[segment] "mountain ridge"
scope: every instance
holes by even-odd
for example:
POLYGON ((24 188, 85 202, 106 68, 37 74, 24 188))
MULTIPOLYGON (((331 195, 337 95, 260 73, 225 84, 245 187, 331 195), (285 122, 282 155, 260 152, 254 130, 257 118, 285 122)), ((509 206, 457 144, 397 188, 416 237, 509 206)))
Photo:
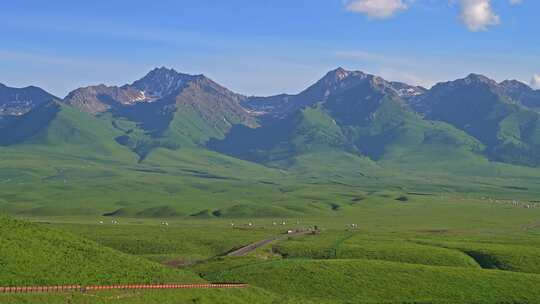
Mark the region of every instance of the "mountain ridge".
MULTIPOLYGON (((439 83, 428 89, 399 82, 388 81, 378 76, 358 71, 349 71, 340 67, 328 72, 319 80, 296 95, 284 94, 266 97, 248 97, 231 91, 203 75, 192 75, 180 73, 173 69, 161 67, 152 70, 140 79, 122 86, 101 85, 78 88, 58 102, 95 116, 115 128, 119 135, 115 137, 116 142, 129 148, 143 159, 156 148, 178 149, 184 147, 211 148, 223 153, 232 152, 231 156, 252 155, 249 151, 236 151, 238 147, 257 150, 257 160, 281 158, 269 156, 273 151, 287 158, 323 147, 351 152, 377 160, 394 150, 412 149, 412 145, 424 145, 428 139, 433 144, 467 146, 466 150, 482 154, 492 160, 532 166, 540 166, 540 120, 536 105, 536 91, 525 84, 514 80, 497 82, 483 75, 472 73, 461 79, 439 83), (243 134, 253 142, 246 145, 239 134, 243 134), (235 152, 227 150, 236 144, 235 152)), ((25 119, 16 115, 5 115, 0 124, 5 132, 25 119)), ((12 138, 8 143, 17 144, 12 138)))

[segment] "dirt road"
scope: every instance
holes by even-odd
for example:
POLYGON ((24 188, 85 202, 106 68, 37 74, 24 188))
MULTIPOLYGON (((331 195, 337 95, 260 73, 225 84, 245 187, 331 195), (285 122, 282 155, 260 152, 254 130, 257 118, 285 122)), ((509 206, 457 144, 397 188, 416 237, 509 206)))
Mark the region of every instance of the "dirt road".
POLYGON ((290 237, 305 235, 311 233, 311 231, 299 231, 301 232, 296 232, 288 234, 278 235, 280 236, 275 236, 271 238, 259 241, 248 245, 231 252, 227 254, 227 256, 232 257, 237 257, 244 256, 270 243, 290 237))

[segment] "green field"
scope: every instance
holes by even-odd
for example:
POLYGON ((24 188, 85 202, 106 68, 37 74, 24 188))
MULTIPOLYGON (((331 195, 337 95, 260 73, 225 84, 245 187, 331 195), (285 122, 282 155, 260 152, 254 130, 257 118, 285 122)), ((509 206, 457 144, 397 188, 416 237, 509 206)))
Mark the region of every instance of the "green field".
POLYGON ((6 219, 2 221, 3 237, 12 246, 2 246, 2 265, 12 265, 0 274, 2 285, 23 284, 90 283, 196 281, 249 283, 251 287, 245 290, 203 291, 117 291, 104 293, 43 295, 0 295, 1 303, 61 303, 69 299, 74 303, 181 303, 375 303, 536 303, 540 296, 536 287, 540 282, 540 240, 539 209, 531 209, 477 199, 452 199, 410 195, 406 202, 395 200, 394 194, 367 194, 358 206, 350 207, 346 216, 305 216, 296 218, 260 217, 252 219, 240 218, 170 218, 167 226, 161 225, 158 218, 119 218, 119 224, 113 225, 108 217, 68 216, 51 216, 29 217, 33 224, 6 219), (288 229, 316 226, 321 230, 319 234, 287 238, 264 247, 245 257, 234 258, 222 257, 226 253, 249 243, 282 233, 288 229), (97 270, 107 272, 107 277, 96 276, 97 270), (33 245, 32 255, 22 254, 33 245), (359 229, 350 229, 351 223, 356 223, 359 229), (58 255, 57 248, 68 248, 58 255), (246 224, 250 221, 254 224, 251 228, 246 224), (39 240, 28 242, 36 236, 39 240))

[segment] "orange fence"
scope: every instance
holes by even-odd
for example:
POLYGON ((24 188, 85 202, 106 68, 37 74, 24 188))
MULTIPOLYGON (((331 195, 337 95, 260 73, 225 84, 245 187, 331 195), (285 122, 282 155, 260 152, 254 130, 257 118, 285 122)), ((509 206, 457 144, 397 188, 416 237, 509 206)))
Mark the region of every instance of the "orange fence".
POLYGON ((205 289, 219 289, 242 288, 248 287, 248 284, 138 284, 132 285, 103 285, 89 286, 73 285, 51 286, 28 286, 6 287, 0 287, 0 293, 20 293, 43 292, 56 292, 79 291, 85 292, 86 291, 114 290, 123 289, 123 290, 130 289, 205 289))

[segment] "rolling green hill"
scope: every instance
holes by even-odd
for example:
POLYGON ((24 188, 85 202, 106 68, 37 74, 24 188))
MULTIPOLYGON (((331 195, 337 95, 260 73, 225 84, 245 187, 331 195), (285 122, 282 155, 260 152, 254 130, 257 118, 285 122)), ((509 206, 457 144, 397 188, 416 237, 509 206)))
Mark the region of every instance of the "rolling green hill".
POLYGON ((262 286, 272 292, 297 296, 316 301, 335 303, 503 303, 534 303, 540 296, 535 285, 540 281, 540 276, 535 275, 453 267, 438 267, 365 260, 299 260, 291 259, 266 262, 232 268, 207 275, 212 280, 218 281, 227 280, 241 280, 257 286, 262 286))
POLYGON ((54 229, 49 229, 26 222, 11 219, 1 216, 0 221, 0 236, 2 243, 0 250, 0 264, 2 268, 0 275, 0 285, 7 286, 49 285, 74 284, 101 284, 154 283, 176 282, 195 283, 204 281, 194 274, 184 271, 168 269, 160 265, 110 249, 68 233, 54 229))

